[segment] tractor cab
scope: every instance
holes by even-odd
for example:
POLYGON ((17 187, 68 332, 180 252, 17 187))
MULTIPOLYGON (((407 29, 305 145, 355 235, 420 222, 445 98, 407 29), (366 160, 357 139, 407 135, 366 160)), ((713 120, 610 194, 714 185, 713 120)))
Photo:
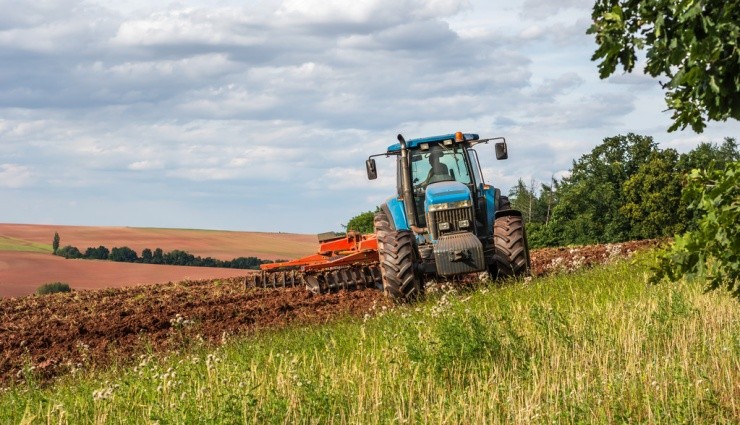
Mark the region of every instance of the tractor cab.
MULTIPOLYGON (((484 183, 477 153, 472 147, 477 144, 486 143, 492 139, 481 140, 477 134, 459 133, 408 140, 403 149, 400 143, 389 146, 386 155, 397 155, 397 199, 390 201, 389 211, 393 217, 394 223, 404 228, 411 228, 408 224, 412 220, 402 218, 413 214, 413 228, 418 236, 419 243, 434 242, 444 233, 467 231, 482 237, 490 236, 495 206, 495 190, 484 183), (455 220, 438 222, 433 216, 437 218, 451 214, 455 220), (404 186, 405 179, 409 180, 410 193, 406 197, 404 186), (398 202, 413 197, 413 203, 398 202)), ((506 159, 505 141, 496 144, 497 158, 506 159)), ((368 178, 374 178, 374 160, 368 159, 368 178)))

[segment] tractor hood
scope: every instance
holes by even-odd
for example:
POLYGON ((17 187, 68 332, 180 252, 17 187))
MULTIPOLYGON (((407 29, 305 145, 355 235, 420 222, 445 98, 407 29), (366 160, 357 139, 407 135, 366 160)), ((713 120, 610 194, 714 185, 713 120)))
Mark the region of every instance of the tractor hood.
POLYGON ((426 189, 425 210, 428 213, 430 205, 434 205, 446 203, 455 203, 463 201, 472 201, 470 192, 467 186, 459 182, 453 181, 447 181, 430 184, 426 189))

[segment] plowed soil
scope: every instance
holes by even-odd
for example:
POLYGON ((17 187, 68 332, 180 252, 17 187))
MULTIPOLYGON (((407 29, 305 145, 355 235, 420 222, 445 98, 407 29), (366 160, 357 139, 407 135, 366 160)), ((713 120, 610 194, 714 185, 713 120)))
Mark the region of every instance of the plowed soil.
POLYGON ((216 279, 244 276, 249 271, 245 270, 222 268, 159 265, 76 259, 67 259, 49 254, 30 252, 0 251, 0 297, 17 297, 34 293, 38 287, 46 283, 55 282, 68 283, 73 290, 111 288, 187 280, 216 279))
POLYGON ((106 261, 68 260, 51 255, 51 245, 55 231, 59 233, 62 246, 72 245, 84 252, 87 247, 105 246, 109 248, 127 246, 139 253, 145 248, 161 248, 166 252, 176 249, 187 251, 194 255, 229 260, 239 257, 254 257, 271 260, 296 258, 314 253, 317 247, 316 235, 277 233, 145 228, 10 224, 0 223, 0 297, 14 297, 32 294, 41 285, 52 282, 66 282, 75 290, 117 287, 201 279, 218 279, 243 275, 244 271, 221 268, 211 268, 118 263, 106 261))
MULTIPOLYGON (((29 370, 42 382, 79 368, 104 367, 114 361, 127 363, 146 350, 163 351, 173 350, 202 339, 208 343, 218 343, 225 336, 251 333, 268 328, 278 328, 293 324, 323 323, 346 315, 361 316, 389 303, 379 291, 370 289, 314 296, 301 288, 275 290, 246 288, 239 277, 225 280, 207 280, 89 291, 76 291, 71 293, 0 299, 0 382, 22 379, 29 370)), ((639 249, 656 245, 655 240, 609 245, 537 250, 532 252, 533 271, 535 275, 572 270, 626 256, 639 249)))

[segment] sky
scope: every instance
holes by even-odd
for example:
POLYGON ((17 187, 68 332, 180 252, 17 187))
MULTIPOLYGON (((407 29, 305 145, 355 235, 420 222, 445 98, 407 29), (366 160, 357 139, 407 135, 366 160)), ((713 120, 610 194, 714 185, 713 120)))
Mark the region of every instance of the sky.
POLYGON ((567 174, 573 161, 609 137, 631 132, 654 137, 661 147, 687 152, 703 141, 719 142, 740 133, 739 122, 710 123, 702 135, 688 130, 668 133, 671 121, 658 80, 643 74, 640 69, 599 80, 596 62, 589 60, 596 46, 587 31, 593 0, 499 0, 363 0, 146 1, 0 0, 0 185, 0 222, 71 225, 100 225, 310 233, 339 230, 351 217, 374 208, 396 192, 393 158, 378 158, 379 179, 368 182, 363 161, 370 155, 384 152, 400 132, 408 139, 462 131, 507 139, 510 159, 496 162, 493 146, 477 147, 486 180, 506 193, 520 178, 545 182, 567 174))

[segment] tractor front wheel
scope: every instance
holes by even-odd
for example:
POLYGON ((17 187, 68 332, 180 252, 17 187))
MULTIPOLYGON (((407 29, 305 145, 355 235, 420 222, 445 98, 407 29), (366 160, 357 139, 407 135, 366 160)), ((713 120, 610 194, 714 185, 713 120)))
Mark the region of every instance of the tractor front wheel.
POLYGON ((526 276, 530 274, 530 260, 522 216, 512 215, 497 218, 494 223, 495 267, 493 277, 501 278, 512 277, 526 276))
POLYGON ((397 302, 405 302, 412 301, 421 296, 423 289, 423 282, 416 270, 418 255, 414 235, 410 230, 390 230, 386 232, 378 232, 379 259, 384 291, 385 295, 397 302))

